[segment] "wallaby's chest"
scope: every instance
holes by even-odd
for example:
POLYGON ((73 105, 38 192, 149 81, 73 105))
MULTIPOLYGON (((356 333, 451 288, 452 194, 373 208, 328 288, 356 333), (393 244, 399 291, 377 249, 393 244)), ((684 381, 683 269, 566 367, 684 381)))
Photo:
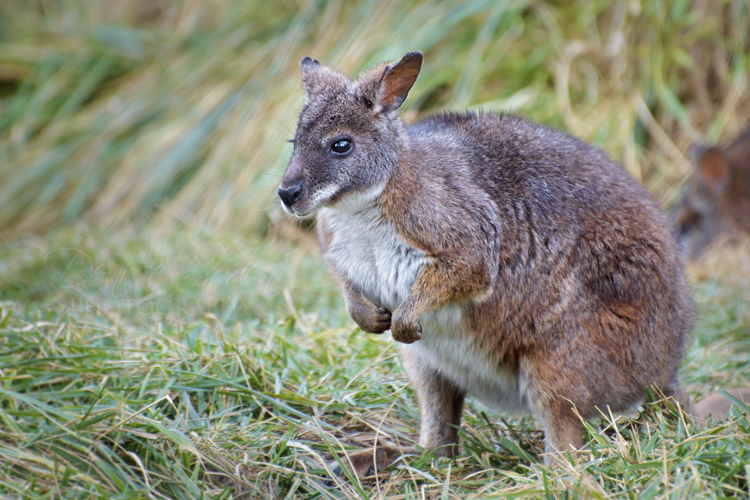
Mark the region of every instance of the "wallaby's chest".
MULTIPOLYGON (((354 214, 326 209, 322 215, 331 238, 324 255, 327 262, 351 282, 372 302, 394 311, 407 296, 420 270, 428 261, 423 252, 407 244, 401 239, 393 226, 374 209, 354 214)), ((423 339, 405 347, 411 354, 440 372, 468 392, 491 406, 511 411, 524 411, 525 404, 519 388, 518 376, 493 363, 471 340, 472 336, 462 333, 462 311, 460 305, 456 304, 423 314, 419 319, 423 329, 423 339)))
POLYGON ((389 308, 392 312, 405 299, 420 270, 428 261, 423 252, 405 243, 399 236, 394 226, 384 218, 376 207, 355 213, 327 209, 322 216, 326 218, 327 227, 331 234, 331 239, 325 254, 326 260, 340 273, 355 285, 372 303, 389 308))

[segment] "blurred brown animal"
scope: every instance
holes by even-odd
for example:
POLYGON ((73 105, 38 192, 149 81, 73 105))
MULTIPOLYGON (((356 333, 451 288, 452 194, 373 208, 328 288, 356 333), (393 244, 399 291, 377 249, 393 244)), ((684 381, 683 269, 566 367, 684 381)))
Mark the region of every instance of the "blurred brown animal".
POLYGON ((676 208, 674 217, 679 230, 679 240, 689 260, 698 260, 714 242, 722 238, 732 240, 738 234, 746 233, 750 236, 750 130, 747 130, 726 147, 694 147, 692 154, 694 170, 685 195, 676 208))
MULTIPOLYGON (((675 209, 674 219, 679 231, 679 240, 687 258, 692 261, 699 261, 714 245, 736 241, 745 233, 750 237, 750 129, 744 132, 726 147, 716 147, 694 146, 691 152, 694 169, 685 194, 675 209)), ((732 403, 719 393, 712 393, 691 406, 691 415, 699 420, 705 420, 710 414, 714 420, 723 420, 727 415, 732 403)), ((746 403, 750 402, 750 388, 737 389, 726 389, 728 393, 746 403)))
MULTIPOLYGON (((649 385, 685 404, 687 398, 677 375, 691 328, 693 308, 686 286, 682 259, 668 219, 646 191, 600 150, 570 136, 514 116, 485 113, 444 113, 431 116, 406 127, 397 113, 421 70, 422 53, 410 52, 394 65, 382 65, 353 80, 306 57, 301 63, 305 100, 294 139, 294 151, 278 193, 286 211, 299 217, 315 216, 323 258, 342 286, 349 314, 365 332, 381 333, 389 329, 401 348, 404 364, 419 399, 422 417, 419 444, 438 455, 453 456, 458 452, 458 430, 465 396, 470 395, 501 411, 532 414, 545 431, 545 462, 553 463, 553 453, 578 450, 584 443, 582 418, 593 417, 601 407, 623 412, 642 400, 649 385)), ((381 467, 393 457, 386 449, 378 460, 370 450, 353 458, 354 469, 360 476, 381 467)))

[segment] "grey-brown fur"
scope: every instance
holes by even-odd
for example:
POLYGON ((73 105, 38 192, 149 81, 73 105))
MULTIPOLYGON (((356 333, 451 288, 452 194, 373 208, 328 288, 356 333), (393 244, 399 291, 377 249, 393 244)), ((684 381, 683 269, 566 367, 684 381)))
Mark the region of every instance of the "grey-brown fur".
MULTIPOLYGON (((647 193, 601 151, 575 138, 514 116, 485 113, 442 113, 407 127, 398 118, 397 109, 416 79, 423 57, 410 52, 394 67, 382 65, 353 81, 307 58, 301 63, 307 101, 296 132, 294 153, 280 189, 286 211, 302 216, 316 215, 323 258, 341 284, 349 313, 364 331, 379 333, 389 328, 402 347, 403 361, 420 400, 422 419, 419 444, 440 454, 454 455, 464 396, 473 395, 502 410, 531 413, 545 429, 547 453, 583 446, 583 426, 576 412, 586 419, 597 414, 597 407, 624 411, 642 399, 649 385, 686 402, 678 374, 691 326, 692 309, 679 250, 663 212, 647 193), (355 145, 345 157, 333 154, 334 141, 345 136, 355 145)), ((354 458, 359 473, 372 467, 372 451, 354 458)))
POLYGON ((731 240, 743 232, 750 235, 750 130, 747 130, 726 147, 709 147, 695 146, 692 152, 694 170, 685 195, 675 210, 675 220, 679 230, 679 239, 689 259, 694 260, 699 258, 713 243, 722 238, 731 240))

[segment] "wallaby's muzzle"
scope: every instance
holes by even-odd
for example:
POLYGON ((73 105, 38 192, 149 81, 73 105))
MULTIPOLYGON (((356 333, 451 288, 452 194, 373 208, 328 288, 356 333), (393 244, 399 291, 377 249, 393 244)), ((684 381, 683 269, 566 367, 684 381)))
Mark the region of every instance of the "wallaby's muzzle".
POLYGON ((283 204, 286 208, 290 209, 294 204, 302 195, 304 189, 304 185, 302 181, 292 182, 289 187, 284 187, 283 183, 278 190, 278 194, 281 199, 283 204))

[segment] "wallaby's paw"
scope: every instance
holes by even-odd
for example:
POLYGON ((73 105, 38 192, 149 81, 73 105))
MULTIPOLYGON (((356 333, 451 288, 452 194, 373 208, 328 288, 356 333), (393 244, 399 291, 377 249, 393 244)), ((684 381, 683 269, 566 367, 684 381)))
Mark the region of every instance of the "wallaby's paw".
POLYGON ((407 344, 410 344, 419 340, 422 338, 422 330, 421 325, 417 322, 410 323, 404 322, 394 321, 391 326, 392 335, 394 340, 407 344))
POLYGON ((365 304, 359 304, 348 313, 362 330, 368 333, 380 334, 391 328, 391 312, 386 308, 368 302, 365 304))

